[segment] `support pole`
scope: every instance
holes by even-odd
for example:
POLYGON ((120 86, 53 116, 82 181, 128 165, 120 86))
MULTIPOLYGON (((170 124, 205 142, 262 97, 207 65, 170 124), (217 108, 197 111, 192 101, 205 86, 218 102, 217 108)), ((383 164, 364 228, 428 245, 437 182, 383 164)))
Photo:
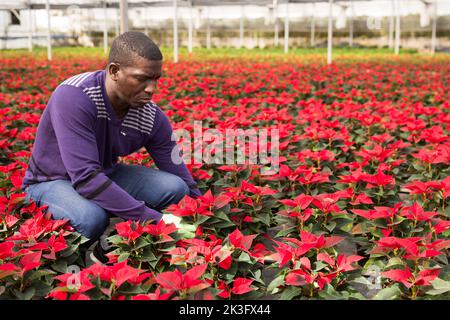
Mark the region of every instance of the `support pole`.
POLYGON ((352 0, 350 3, 350 9, 349 34, 349 46, 350 48, 353 47, 353 34, 354 26, 353 22, 354 16, 354 4, 352 0))
POLYGON ((239 44, 239 48, 242 48, 243 44, 244 32, 244 6, 241 6, 240 24, 240 29, 239 44))
POLYGON ((119 11, 120 9, 120 34, 121 34, 128 31, 128 5, 127 0, 120 0, 119 11))
POLYGON ((279 43, 279 34, 278 15, 278 5, 277 0, 274 0, 273 6, 274 22, 274 46, 277 47, 278 47, 279 43))
POLYGON ((388 46, 391 50, 393 48, 394 32, 394 24, 395 6, 395 0, 391 0, 391 14, 389 20, 389 31, 388 46))
POLYGON ((120 32, 120 9, 118 9, 114 12, 116 13, 115 26, 115 35, 116 37, 119 36, 120 32))
POLYGON ((33 46, 32 42, 33 36, 33 29, 32 24, 33 26, 32 15, 31 5, 28 10, 28 22, 29 26, 28 39, 28 48, 29 52, 32 52, 33 50, 33 46))
POLYGON ((148 37, 148 9, 149 8, 145 7, 145 16, 144 14, 145 18, 144 28, 144 32, 148 37))
POLYGON ((207 40, 206 38, 207 45, 207 49, 210 49, 211 47, 211 32, 210 23, 209 10, 209 6, 207 9, 207 40))
POLYGON ((285 7, 286 11, 285 23, 284 32, 284 53, 288 53, 289 45, 289 3, 287 2, 285 7))
POLYGON ((396 4, 396 22, 395 41, 395 55, 399 55, 400 43, 400 5, 398 0, 395 0, 396 4))
POLYGON ((178 15, 178 11, 177 0, 173 0, 173 8, 174 12, 173 21, 173 41, 174 47, 174 62, 177 63, 178 61, 178 25, 177 21, 178 15))
POLYGON ((435 0, 433 6, 433 13, 432 32, 431 49, 431 53, 434 55, 435 54, 436 46, 436 39, 437 21, 437 0, 435 0))
POLYGON ((48 60, 52 60, 52 53, 51 34, 51 24, 50 11, 50 7, 49 0, 46 0, 46 4, 47 22, 47 54, 48 60))
POLYGON ((328 26, 328 36, 327 55, 327 64, 331 64, 332 62, 332 43, 333 31, 332 22, 333 24, 332 14, 333 0, 329 0, 329 7, 328 26))
POLYGON ((192 11, 193 13, 192 5, 190 5, 189 10, 189 14, 188 33, 188 52, 191 53, 192 53, 193 47, 193 16, 192 11))
POLYGON ((315 17, 316 5, 317 4, 313 3, 313 13, 311 19, 311 28, 310 43, 311 47, 314 47, 315 45, 315 17))
POLYGON ((107 13, 107 4, 106 0, 104 0, 103 9, 104 7, 104 17, 103 42, 104 52, 106 55, 108 48, 108 32, 107 13))

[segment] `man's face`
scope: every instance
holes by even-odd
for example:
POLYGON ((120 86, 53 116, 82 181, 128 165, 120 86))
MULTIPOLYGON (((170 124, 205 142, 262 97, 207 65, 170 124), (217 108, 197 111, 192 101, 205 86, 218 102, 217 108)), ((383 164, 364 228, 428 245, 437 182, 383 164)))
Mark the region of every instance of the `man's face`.
POLYGON ((137 57, 130 66, 124 66, 118 65, 116 69, 112 68, 109 68, 110 76, 114 78, 116 83, 116 93, 122 101, 126 102, 131 108, 139 108, 150 102, 157 87, 157 81, 161 76, 162 60, 148 60, 141 57, 137 57))

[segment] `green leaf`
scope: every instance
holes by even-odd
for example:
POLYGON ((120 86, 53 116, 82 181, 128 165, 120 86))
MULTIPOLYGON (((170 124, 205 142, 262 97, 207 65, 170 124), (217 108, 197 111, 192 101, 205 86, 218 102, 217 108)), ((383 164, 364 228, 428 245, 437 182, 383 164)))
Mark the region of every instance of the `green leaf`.
POLYGON ((217 230, 219 229, 223 229, 231 227, 235 227, 236 225, 235 223, 227 221, 224 221, 220 222, 214 225, 214 226, 217 230))
POLYGON ((118 292, 119 292, 122 294, 130 295, 134 295, 142 293, 146 293, 145 292, 140 286, 132 285, 128 283, 123 283, 125 284, 122 284, 118 292))
POLYGON ((260 221, 265 225, 268 226, 270 226, 271 220, 271 216, 268 214, 259 214, 254 220, 255 222, 260 221))
POLYGON ((124 238, 118 235, 114 235, 107 238, 107 240, 113 244, 118 244, 124 242, 124 238))
POLYGON ((450 205, 448 205, 445 210, 446 211, 442 212, 447 218, 450 218, 450 205))
POLYGON ((231 223, 231 221, 226 213, 221 210, 216 212, 215 213, 215 217, 220 219, 223 220, 227 221, 231 223))
POLYGON ((450 291, 450 281, 446 281, 439 278, 436 278, 435 280, 431 282, 431 283, 434 288, 426 292, 427 294, 434 295, 439 295, 444 293, 450 291))
POLYGON ((300 287, 296 287, 290 286, 292 287, 288 287, 284 290, 283 291, 281 295, 280 300, 291 300, 297 296, 301 295, 302 290, 300 287))
POLYGON ((124 252, 120 254, 117 261, 120 262, 122 262, 126 260, 126 258, 127 260, 130 254, 129 252, 124 252))
POLYGON ((333 231, 336 226, 336 222, 332 221, 327 224, 323 226, 325 227, 325 228, 331 232, 333 231))
POLYGON ((250 269, 250 273, 254 276, 253 277, 257 283, 258 282, 262 284, 262 285, 266 285, 265 284, 261 277, 262 275, 261 269, 260 271, 259 269, 255 271, 251 271, 250 269))
POLYGON ((31 273, 27 273, 30 275, 25 277, 27 281, 32 281, 36 279, 41 279, 39 278, 44 277, 48 275, 55 275, 55 272, 47 269, 41 270, 37 270, 31 273))
POLYGON ((373 298, 373 300, 393 300, 397 298, 401 295, 401 291, 398 286, 397 284, 390 287, 385 288, 378 292, 373 298))
POLYGON ((318 271, 328 266, 328 264, 327 264, 322 261, 316 261, 314 264, 314 271, 318 271))
POLYGON ((146 247, 141 257, 141 260, 144 261, 148 262, 157 260, 156 256, 155 255, 151 249, 150 247, 146 247))
POLYGON ((449 264, 448 260, 446 255, 442 254, 440 255, 436 257, 435 256, 436 261, 440 263, 445 266, 449 264))
POLYGON ((238 258, 237 261, 241 262, 252 263, 253 263, 251 258, 246 252, 242 252, 238 258))
POLYGON ((283 286, 285 283, 284 279, 284 275, 280 275, 273 280, 271 282, 268 286, 267 289, 267 291, 272 293, 273 294, 278 292, 279 291, 278 287, 281 286, 283 286))
POLYGON ((231 265, 231 266, 227 271, 225 275, 225 279, 227 283, 233 281, 238 271, 238 265, 235 263, 231 265))
POLYGON ((339 225, 339 229, 345 232, 350 233, 354 225, 353 222, 354 221, 347 223, 340 226, 339 225))
POLYGON ((360 276, 349 282, 349 283, 353 285, 354 284, 361 284, 367 287, 368 286, 372 285, 372 283, 366 277, 360 276))
POLYGON ((327 285, 326 288, 326 290, 319 293, 319 297, 328 300, 341 300, 348 299, 348 293, 346 292, 341 293, 336 291, 331 285, 327 285))
POLYGON ((67 262, 64 260, 58 260, 53 264, 51 265, 52 269, 58 272, 63 274, 67 272, 67 262))
POLYGON ((398 265, 404 265, 404 260, 400 259, 402 258, 396 257, 392 257, 394 258, 390 258, 386 266, 386 268, 398 265))
POLYGON ((245 300, 256 300, 260 299, 263 294, 261 291, 255 290, 254 290, 242 296, 241 298, 245 300))
POLYGON ((14 290, 14 292, 19 299, 22 300, 31 300, 35 293, 35 288, 33 287, 29 287, 31 288, 27 288, 24 293, 17 291, 19 290, 14 290))
POLYGON ((295 226, 291 227, 290 227, 279 231, 275 236, 275 238, 282 237, 283 237, 290 234, 291 233, 295 231, 297 227, 295 226))
POLYGON ((151 243, 144 238, 146 237, 142 237, 138 238, 135 247, 134 245, 134 249, 139 249, 145 247, 149 245, 151 245, 151 243))
POLYGON ((197 220, 195 224, 197 226, 202 224, 211 218, 208 216, 202 215, 198 215, 197 218, 197 220))

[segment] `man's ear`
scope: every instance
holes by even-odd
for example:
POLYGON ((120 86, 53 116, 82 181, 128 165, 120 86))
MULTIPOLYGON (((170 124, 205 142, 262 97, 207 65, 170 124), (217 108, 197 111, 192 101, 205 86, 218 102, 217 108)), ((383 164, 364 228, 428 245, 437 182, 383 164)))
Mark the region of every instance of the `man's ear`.
POLYGON ((108 72, 110 76, 110 77, 113 81, 117 81, 118 79, 118 75, 120 68, 120 64, 112 62, 108 66, 108 72))

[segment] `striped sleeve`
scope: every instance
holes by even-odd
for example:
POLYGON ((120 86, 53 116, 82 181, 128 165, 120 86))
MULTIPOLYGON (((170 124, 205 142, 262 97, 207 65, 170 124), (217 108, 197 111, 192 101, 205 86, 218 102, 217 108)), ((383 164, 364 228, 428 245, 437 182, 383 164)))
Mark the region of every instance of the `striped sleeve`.
POLYGON ((81 89, 73 86, 62 85, 55 90, 48 105, 53 126, 62 160, 75 190, 82 196, 92 201, 114 215, 127 219, 144 221, 149 220, 159 221, 161 217, 160 213, 146 206, 144 202, 135 199, 106 176, 100 163, 95 132, 95 123, 97 115, 96 106, 81 89))

